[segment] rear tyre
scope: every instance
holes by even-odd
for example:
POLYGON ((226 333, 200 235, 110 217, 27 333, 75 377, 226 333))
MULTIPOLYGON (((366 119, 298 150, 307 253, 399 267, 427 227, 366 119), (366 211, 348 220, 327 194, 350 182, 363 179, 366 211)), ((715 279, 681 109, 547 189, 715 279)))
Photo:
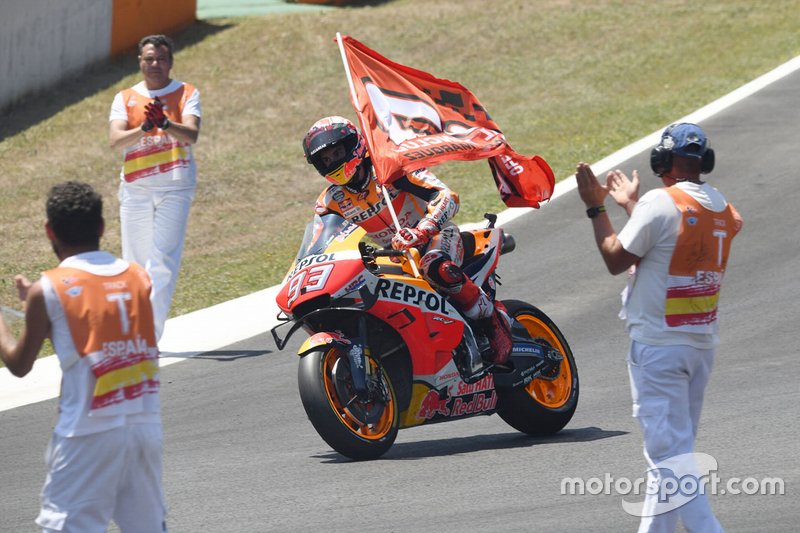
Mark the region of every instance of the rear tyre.
POLYGON ((498 414, 508 424, 521 432, 534 436, 544 436, 553 434, 561 430, 571 419, 577 406, 579 393, 579 385, 578 374, 572 352, 564 336, 552 320, 543 312, 534 306, 518 300, 503 300, 510 315, 523 325, 532 338, 548 344, 559 351, 563 357, 557 377, 553 380, 535 379, 526 386, 510 389, 498 388, 498 414))
POLYGON ((373 372, 379 374, 368 397, 358 396, 353 386, 347 353, 336 347, 311 352, 301 358, 298 370, 298 382, 301 399, 308 418, 321 437, 338 453, 355 460, 368 460, 380 457, 391 447, 396 438, 399 427, 399 409, 391 377, 372 358, 367 358, 373 372))

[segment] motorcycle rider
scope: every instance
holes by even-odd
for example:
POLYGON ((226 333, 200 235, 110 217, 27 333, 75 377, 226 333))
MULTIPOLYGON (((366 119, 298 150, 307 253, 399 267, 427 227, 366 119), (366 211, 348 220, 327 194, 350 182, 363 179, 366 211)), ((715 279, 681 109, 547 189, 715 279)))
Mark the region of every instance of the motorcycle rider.
POLYGON ((318 215, 335 213, 363 228, 369 237, 381 246, 401 250, 416 248, 423 254, 420 265, 424 278, 435 288, 445 294, 470 322, 476 334, 488 337, 494 363, 501 364, 507 361, 512 348, 509 318, 499 303, 494 303, 461 269, 464 251, 459 228, 450 220, 459 210, 459 197, 427 169, 419 169, 385 186, 401 227, 395 227, 367 150, 366 141, 350 120, 339 116, 330 116, 319 120, 308 131, 303 141, 303 149, 308 162, 331 183, 317 199, 315 210, 318 215))

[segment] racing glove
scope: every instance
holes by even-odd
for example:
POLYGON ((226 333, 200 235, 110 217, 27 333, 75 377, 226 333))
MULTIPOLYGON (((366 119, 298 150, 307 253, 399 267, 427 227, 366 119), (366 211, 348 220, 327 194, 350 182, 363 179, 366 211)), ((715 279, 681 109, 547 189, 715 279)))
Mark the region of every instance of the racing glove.
POLYGON ((148 120, 153 125, 163 129, 167 129, 170 123, 168 118, 163 111, 163 104, 157 96, 153 101, 145 106, 146 123, 148 120))
POLYGON ((412 228, 406 227, 401 229, 392 239, 392 248, 398 250, 407 250, 414 247, 420 247, 429 242, 430 238, 438 232, 438 227, 430 218, 422 218, 416 226, 412 228))

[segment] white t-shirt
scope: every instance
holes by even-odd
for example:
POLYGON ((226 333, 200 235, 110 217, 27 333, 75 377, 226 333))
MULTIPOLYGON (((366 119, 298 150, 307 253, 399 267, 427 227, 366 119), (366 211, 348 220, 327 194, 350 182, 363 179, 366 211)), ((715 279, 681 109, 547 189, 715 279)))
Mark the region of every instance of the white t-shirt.
MULTIPOLYGON (((80 357, 74 343, 62 305, 47 276, 42 276, 41 281, 44 292, 46 310, 52 326, 52 342, 63 372, 59 402, 59 417, 54 432, 62 437, 71 437, 97 433, 132 423, 160 423, 159 394, 148 395, 147 402, 153 402, 150 406, 151 412, 133 415, 99 416, 89 416, 90 407, 95 387, 96 379, 87 360, 80 357)), ((104 251, 93 251, 72 256, 61 262, 59 266, 79 269, 99 275, 114 276, 128 268, 128 263, 104 251)))
MULTIPOLYGON (((172 173, 166 173, 162 176, 152 176, 146 179, 125 183, 122 170, 120 176, 122 182, 125 186, 138 187, 144 187, 155 190, 174 190, 192 188, 196 185, 196 166, 191 145, 186 145, 185 149, 191 162, 189 172, 181 174, 181 179, 176 180, 172 173)), ((156 90, 149 90, 143 80, 132 87, 133 91, 150 99, 161 97, 174 92, 182 86, 183 82, 176 80, 172 80, 166 87, 156 90)), ((110 111, 109 122, 116 120, 128 121, 128 115, 123 98, 122 90, 115 95, 110 111)), ((191 115, 201 118, 201 110, 199 90, 195 88, 194 92, 187 98, 182 111, 182 115, 191 115)), ((123 153, 127 153, 140 145, 135 145, 124 150, 123 153)))
MULTIPOLYGON (((668 271, 680 227, 681 215, 670 195, 662 188, 647 191, 636 205, 628 222, 618 236, 624 249, 642 259, 635 268, 635 272, 623 294, 623 311, 620 315, 627 319, 627 328, 632 339, 645 344, 656 345, 668 345, 687 344, 701 349, 712 348, 718 344, 718 325, 713 323, 713 334, 703 334, 669 331, 664 327, 664 318, 668 271)), ((676 186, 693 197, 705 208, 715 212, 722 212, 728 206, 725 197, 707 182, 701 185, 689 182, 680 182, 676 186)))

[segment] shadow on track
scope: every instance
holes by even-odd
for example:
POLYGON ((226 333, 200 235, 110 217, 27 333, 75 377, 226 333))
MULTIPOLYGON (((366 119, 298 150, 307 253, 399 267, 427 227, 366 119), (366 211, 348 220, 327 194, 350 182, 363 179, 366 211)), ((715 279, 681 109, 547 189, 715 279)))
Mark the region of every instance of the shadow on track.
MULTIPOLYGON (((395 443, 392 447, 380 460, 411 460, 471 453, 479 451, 524 448, 542 444, 549 444, 587 442, 627 435, 628 431, 612 430, 606 430, 596 427, 563 430, 552 437, 531 437, 517 432, 499 433, 491 435, 479 435, 446 439, 435 439, 404 443, 395 443)), ((323 460, 320 462, 335 464, 353 461, 335 452, 312 456, 323 460)))
POLYGON ((245 358, 255 357, 272 353, 274 353, 270 350, 218 350, 201 353, 193 352, 162 352, 161 357, 169 357, 193 359, 212 360, 224 362, 245 358))

